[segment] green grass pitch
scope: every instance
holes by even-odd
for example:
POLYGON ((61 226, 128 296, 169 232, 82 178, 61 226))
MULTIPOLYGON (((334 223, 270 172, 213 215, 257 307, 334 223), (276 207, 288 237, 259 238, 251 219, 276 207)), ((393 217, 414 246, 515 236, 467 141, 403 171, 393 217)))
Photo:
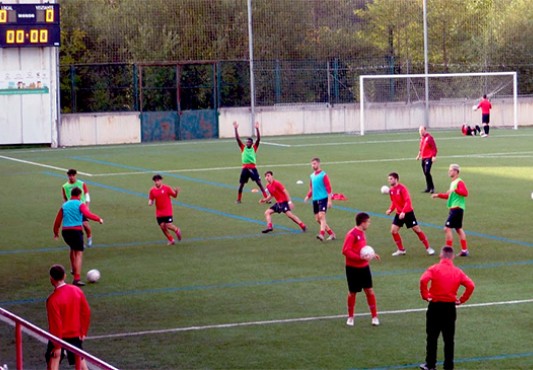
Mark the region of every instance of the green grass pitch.
MULTIPOLYGON (((235 204, 240 168, 240 153, 234 140, 224 140, 58 149, 0 149, 0 306, 46 329, 45 299, 52 289, 48 279, 48 268, 55 262, 69 267, 68 250, 63 241, 52 239, 52 225, 61 201, 60 187, 66 180, 65 169, 76 168, 91 190, 91 210, 105 218, 103 226, 92 222, 94 247, 84 253, 83 273, 95 267, 103 274, 100 282, 83 287, 93 311, 91 330, 84 349, 121 369, 400 369, 417 368, 425 356, 425 303, 420 299, 417 282, 422 272, 439 258, 427 256, 415 234, 409 230, 400 231, 408 252, 405 257, 391 257, 395 247, 390 234, 391 217, 384 216, 390 200, 379 192, 391 170, 400 173, 400 181, 410 189, 416 215, 433 248, 438 250, 444 243, 443 225, 447 215, 445 200, 434 200, 421 192, 425 185, 420 163, 415 160, 419 140, 417 131, 360 136, 326 135, 263 138, 257 157, 261 176, 268 169, 287 186, 296 206, 294 212, 309 226, 306 234, 284 216, 274 215, 274 232, 263 235, 265 205, 257 203, 261 194, 249 191, 256 186, 247 184, 242 204, 235 204), (345 326, 346 287, 342 249, 343 236, 354 224, 354 215, 361 210, 370 213, 373 221, 366 235, 383 260, 371 262, 381 326, 372 328, 364 294, 358 294, 355 327, 345 326), (310 158, 319 156, 336 192, 345 194, 347 201, 336 201, 326 216, 339 239, 322 243, 314 238, 319 227, 314 222, 310 204, 304 204, 310 170, 310 158), (167 246, 146 198, 155 172, 163 174, 165 183, 181 187, 181 194, 174 204, 175 222, 182 230, 183 240, 174 246, 167 246)), ((450 182, 446 172, 450 163, 461 164, 461 176, 470 190, 464 222, 471 256, 455 260, 478 285, 469 303, 458 310, 455 357, 457 369, 533 369, 532 339, 533 325, 533 128, 515 130, 492 130, 490 138, 464 137, 457 131, 432 131, 440 152, 432 170, 437 191, 446 191, 450 182)), ((0 362, 15 368, 14 328, 0 323, 0 362)), ((44 368, 44 344, 24 335, 25 369, 44 368)), ((442 362, 442 341, 438 359, 442 362)))

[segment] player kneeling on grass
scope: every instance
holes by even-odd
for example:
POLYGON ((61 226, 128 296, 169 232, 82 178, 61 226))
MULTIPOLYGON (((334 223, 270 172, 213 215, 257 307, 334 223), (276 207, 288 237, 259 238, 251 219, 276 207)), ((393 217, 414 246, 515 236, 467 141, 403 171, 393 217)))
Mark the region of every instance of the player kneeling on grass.
POLYGON ((267 233, 273 231, 272 218, 272 213, 285 213, 287 217, 299 225, 301 229, 305 232, 307 228, 305 224, 292 212, 294 205, 291 200, 289 193, 282 183, 274 179, 272 171, 268 171, 264 174, 267 181, 267 189, 270 194, 258 201, 261 203, 268 203, 273 197, 277 202, 264 212, 267 223, 267 228, 262 231, 262 233, 267 233))

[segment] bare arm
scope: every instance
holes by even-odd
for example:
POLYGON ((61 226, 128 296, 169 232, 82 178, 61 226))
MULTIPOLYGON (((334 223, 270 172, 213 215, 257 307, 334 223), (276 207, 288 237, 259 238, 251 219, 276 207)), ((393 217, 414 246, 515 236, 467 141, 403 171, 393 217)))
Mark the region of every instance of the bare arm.
POLYGON ((240 148, 241 146, 241 149, 244 145, 241 140, 239 135, 238 130, 239 125, 236 121, 234 122, 233 122, 235 137, 237 142, 240 148))

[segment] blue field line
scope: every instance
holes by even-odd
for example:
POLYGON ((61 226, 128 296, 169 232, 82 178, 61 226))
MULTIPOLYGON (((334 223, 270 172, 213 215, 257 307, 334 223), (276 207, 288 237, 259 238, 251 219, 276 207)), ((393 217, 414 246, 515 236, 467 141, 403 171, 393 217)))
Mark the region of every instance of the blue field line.
MULTIPOLYGON (((117 292, 113 292, 94 294, 87 293, 87 296, 93 298, 103 298, 138 295, 184 292, 240 288, 254 287, 259 286, 269 286, 281 284, 295 284, 312 282, 331 281, 343 281, 346 279, 345 275, 334 275, 332 276, 316 276, 296 278, 279 279, 264 281, 248 281, 219 284, 201 285, 194 285, 178 287, 156 288, 140 290, 132 290, 117 292)), ((483 264, 459 266, 464 270, 477 269, 486 269, 498 267, 499 268, 516 266, 533 265, 533 260, 521 261, 501 263, 483 264)), ((420 274, 426 269, 422 268, 416 269, 404 269, 388 271, 373 271, 373 277, 402 275, 409 274, 420 274)), ((0 301, 0 306, 10 306, 22 304, 43 302, 47 299, 44 296, 37 298, 32 298, 8 301, 0 301)))
MULTIPOLYGON (((527 352, 525 353, 507 354, 503 354, 491 356, 478 357, 468 358, 458 358, 454 359, 454 364, 463 363, 483 363, 487 361, 509 360, 510 359, 533 357, 533 352, 527 352)), ((423 361, 415 364, 393 365, 388 366, 384 367, 366 368, 354 368, 354 370, 377 370, 400 369, 417 369, 418 367, 423 361)), ((437 362, 437 365, 443 365, 443 362, 437 362)))
MULTIPOLYGON (((222 216, 262 225, 265 222, 224 212, 204 207, 187 204, 177 201, 173 201, 173 203, 184 207, 210 213, 216 214, 222 216)), ((465 230, 465 234, 506 243, 529 247, 533 247, 533 243, 486 234, 479 233, 465 230)), ((93 181, 84 179, 87 184, 123 193, 147 198, 147 194, 132 191, 130 190, 107 185, 93 181)), ((210 181, 201 180, 182 175, 172 174, 165 174, 165 176, 169 176, 209 185, 235 189, 235 187, 210 181)), ((147 169, 121 165, 110 162, 94 160, 94 162, 111 166, 128 168, 145 171, 151 171, 147 169)), ((362 210, 336 205, 332 208, 354 214, 354 215, 362 210)), ((388 219, 392 219, 392 217, 380 213, 366 212, 372 217, 376 217, 388 219)), ((428 223, 419 222, 419 225, 427 227, 440 229, 444 226, 428 223)), ((296 233, 301 231, 299 229, 282 226, 278 226, 279 229, 296 233)), ((54 172, 43 171, 44 174, 60 178, 64 178, 64 176, 54 172)), ((303 198, 292 197, 292 201, 298 201, 303 203, 303 198)), ((72 157, 79 160, 93 161, 82 157, 72 157)))
MULTIPOLYGON (((112 248, 145 246, 152 245, 150 246, 159 245, 164 246, 168 248, 166 239, 160 239, 158 240, 139 242, 129 242, 108 244, 102 243, 95 244, 89 249, 112 248)), ((190 242, 194 242, 217 241, 223 239, 230 240, 234 240, 248 238, 255 238, 261 233, 257 233, 220 236, 206 237, 198 237, 188 238, 182 243, 178 243, 177 248, 181 245, 188 246, 190 242)), ((0 255, 7 255, 31 253, 42 253, 64 251, 69 250, 69 246, 59 246, 57 247, 47 247, 31 249, 0 250, 0 255)), ((276 231, 268 236, 271 237, 292 234, 295 232, 289 231, 291 232, 276 231)))
POLYGON ((235 190, 238 188, 232 185, 204 180, 196 178, 178 174, 161 171, 160 172, 145 168, 119 164, 112 162, 104 161, 85 157, 75 156, 70 158, 72 158, 76 160, 99 164, 117 168, 128 169, 136 171, 145 172, 150 172, 154 174, 158 173, 167 177, 171 177, 192 182, 200 183, 208 185, 220 187, 235 190))

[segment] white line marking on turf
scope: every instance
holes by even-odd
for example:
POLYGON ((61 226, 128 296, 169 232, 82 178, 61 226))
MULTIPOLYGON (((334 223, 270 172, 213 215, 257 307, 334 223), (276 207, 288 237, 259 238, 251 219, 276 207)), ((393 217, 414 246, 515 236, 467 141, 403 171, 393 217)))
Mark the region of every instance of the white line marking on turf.
MULTIPOLYGON (((152 330, 124 333, 91 336, 86 338, 90 340, 97 339, 117 338, 148 335, 182 332, 217 329, 252 326, 258 326, 313 321, 345 318, 347 314, 335 315, 308 317, 288 319, 271 320, 234 323, 185 327, 168 329, 152 330)), ((469 308, 517 304, 528 303, 532 303, 533 299, 528 299, 524 300, 518 300, 468 304, 458 306, 458 308, 469 308)), ((414 309, 396 310, 378 312, 380 315, 401 314, 419 312, 424 312, 428 308, 418 308, 414 309)), ((354 316, 362 317, 371 315, 368 313, 359 313, 354 316)))
POLYGON ((287 144, 282 144, 278 143, 266 142, 261 141, 261 144, 266 145, 275 146, 286 147, 290 147, 293 145, 287 144))
MULTIPOLYGON (((30 161, 23 160, 11 157, 4 156, 0 155, 0 158, 13 161, 22 163, 35 166, 58 170, 66 172, 68 169, 63 168, 44 164, 30 161)), ((86 176, 92 176, 92 174, 87 173, 78 171, 78 175, 79 174, 86 176)))
MULTIPOLYGON (((220 167, 198 168, 188 169, 168 170, 152 171, 154 170, 124 172, 92 174, 93 177, 106 176, 143 175, 149 173, 180 173, 213 171, 237 170, 243 168, 240 166, 232 166, 230 167, 220 167)), ((414 157, 408 157, 404 158, 367 159, 366 160, 358 159, 346 161, 326 162, 321 163, 325 165, 334 165, 366 163, 388 162, 407 161, 415 161, 414 157)), ((511 153, 498 153, 461 155, 439 156, 439 158, 488 158, 492 159, 505 158, 513 158, 508 155, 525 154, 533 154, 533 152, 513 152, 511 153)), ((303 163, 277 164, 261 164, 261 168, 277 168, 303 166, 309 166, 308 162, 303 163)), ((526 158, 532 158, 533 156, 530 156, 526 158)))

